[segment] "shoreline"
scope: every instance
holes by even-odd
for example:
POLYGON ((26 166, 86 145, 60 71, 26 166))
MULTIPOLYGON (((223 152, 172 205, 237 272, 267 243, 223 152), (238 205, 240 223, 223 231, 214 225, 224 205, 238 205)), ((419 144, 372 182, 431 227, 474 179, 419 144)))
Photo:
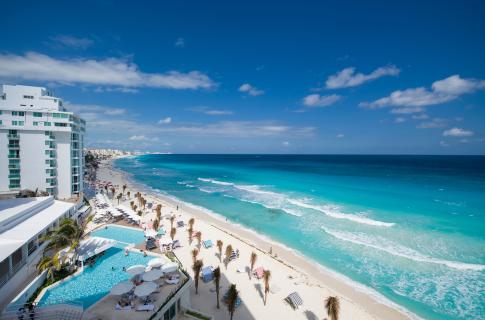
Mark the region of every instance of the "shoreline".
POLYGON ((132 178, 130 173, 115 167, 113 162, 117 159, 103 161, 101 169, 107 170, 109 175, 118 174, 122 184, 127 184, 128 189, 141 191, 149 197, 167 205, 174 207, 178 206, 180 210, 185 212, 197 218, 229 236, 242 242, 270 258, 276 263, 281 264, 299 274, 300 279, 287 280, 289 281, 299 280, 294 284, 304 284, 310 287, 317 287, 338 294, 341 299, 368 314, 371 319, 421 319, 408 310, 387 298, 378 292, 320 264, 316 261, 285 245, 242 225, 230 221, 224 217, 208 209, 186 202, 136 181, 132 178), (271 249, 273 254, 268 253, 271 249))

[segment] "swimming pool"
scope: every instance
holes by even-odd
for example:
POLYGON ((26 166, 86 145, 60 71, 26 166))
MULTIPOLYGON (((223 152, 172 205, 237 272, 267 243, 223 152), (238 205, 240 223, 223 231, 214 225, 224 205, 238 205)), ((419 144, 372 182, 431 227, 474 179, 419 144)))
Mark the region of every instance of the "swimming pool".
POLYGON ((65 303, 82 302, 85 310, 109 293, 112 287, 119 282, 127 280, 131 277, 128 273, 122 271, 122 267, 126 267, 139 264, 146 264, 152 257, 149 256, 145 257, 141 254, 136 252, 131 252, 126 257, 122 248, 113 247, 105 251, 104 255, 98 258, 92 267, 85 267, 83 272, 60 284, 47 290, 39 302, 41 306, 65 303))
POLYGON ((114 225, 109 225, 107 226, 96 230, 91 233, 92 237, 93 236, 101 237, 115 240, 120 242, 133 244, 137 244, 141 243, 145 241, 144 233, 140 230, 133 229, 114 225))

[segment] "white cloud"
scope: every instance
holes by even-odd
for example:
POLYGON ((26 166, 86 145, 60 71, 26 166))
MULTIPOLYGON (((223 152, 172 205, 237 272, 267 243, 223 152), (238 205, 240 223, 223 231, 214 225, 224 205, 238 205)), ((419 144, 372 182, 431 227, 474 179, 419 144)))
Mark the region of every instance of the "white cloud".
POLYGON ((56 46, 60 46, 77 49, 86 49, 94 44, 94 40, 87 38, 80 38, 68 35, 56 35, 58 36, 51 37, 50 40, 51 40, 53 45, 56 46))
POLYGON ((397 123, 401 123, 406 122, 406 118, 402 117, 397 117, 399 118, 396 118, 394 122, 397 123))
POLYGON ((257 88, 253 86, 248 83, 245 83, 240 86, 238 90, 239 92, 243 92, 248 94, 252 96, 256 96, 263 95, 264 93, 264 91, 257 88))
POLYGON ((336 137, 340 139, 345 137, 345 135, 343 134, 337 134, 337 136, 336 137))
POLYGON ((447 130, 443 132, 443 136, 456 137, 469 137, 474 135, 475 134, 471 131, 465 130, 460 128, 454 127, 454 128, 447 130))
POLYGON ((391 65, 378 68, 369 74, 355 73, 355 68, 353 67, 346 68, 340 71, 334 75, 329 76, 326 82, 326 89, 334 89, 341 88, 358 86, 366 82, 374 80, 384 76, 397 76, 400 71, 397 67, 391 65))
POLYGON ((391 113, 396 114, 406 114, 419 113, 424 112, 424 109, 421 107, 405 107, 401 108, 395 108, 391 110, 391 113))
POLYGON ((451 101, 464 94, 473 92, 481 89, 485 89, 485 80, 469 79, 463 79, 458 75, 454 75, 442 80, 436 81, 431 85, 431 90, 421 87, 394 91, 387 97, 381 98, 372 102, 364 102, 359 105, 371 109, 387 107, 422 107, 439 104, 451 101))
POLYGON ((427 114, 423 113, 422 114, 416 115, 412 115, 412 119, 417 120, 424 120, 429 118, 429 116, 427 114))
POLYGON ((172 118, 170 117, 165 117, 167 118, 160 119, 158 122, 158 124, 170 124, 172 122, 172 118))
POLYGON ((434 118, 429 121, 423 122, 417 125, 417 128, 421 129, 425 129, 440 128, 444 127, 447 125, 448 121, 447 119, 439 118, 434 118))
POLYGON ((336 94, 327 95, 311 94, 303 98, 303 103, 305 106, 314 107, 324 107, 329 106, 340 100, 341 96, 336 94))
POLYGON ((234 112, 230 110, 214 109, 209 108, 204 106, 199 106, 201 107, 196 107, 188 109, 190 110, 190 111, 202 113, 207 115, 216 116, 230 115, 234 114, 234 112))
POLYGON ((185 73, 177 71, 171 71, 163 73, 147 73, 141 72, 136 64, 115 58, 109 58, 102 60, 97 60, 81 58, 77 59, 56 59, 40 53, 28 52, 24 56, 11 54, 0 54, 0 77, 27 80, 50 81, 67 84, 75 83, 92 85, 113 86, 132 88, 146 87, 176 89, 209 89, 216 85, 207 75, 198 71, 192 71, 185 73))
POLYGON ((134 135, 130 137, 129 140, 136 141, 151 141, 153 142, 158 141, 158 138, 156 137, 149 138, 144 135, 134 135))
POLYGON ((102 114, 112 116, 122 115, 126 113, 126 109, 122 108, 118 108, 102 106, 98 105, 92 105, 72 104, 66 101, 65 105, 68 110, 75 113, 79 114, 82 118, 84 114, 102 114))
POLYGON ((185 39, 181 37, 177 38, 177 39, 174 45, 175 47, 179 47, 181 48, 185 47, 185 39))

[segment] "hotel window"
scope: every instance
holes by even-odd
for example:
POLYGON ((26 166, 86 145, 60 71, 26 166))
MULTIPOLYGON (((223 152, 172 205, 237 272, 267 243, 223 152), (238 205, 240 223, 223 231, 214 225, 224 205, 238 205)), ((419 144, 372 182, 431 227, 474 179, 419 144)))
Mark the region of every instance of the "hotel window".
POLYGON ((13 126, 22 126, 24 125, 24 121, 17 121, 13 120, 12 123, 13 126))
POLYGON ((28 95, 24 95, 23 98, 26 99, 34 99, 34 96, 28 95))
POLYGON ((0 125, 2 125, 2 120, 0 120, 0 125))
POLYGON ((56 121, 55 126, 58 127, 67 127, 67 123, 57 123, 56 121))
POLYGON ((51 122, 44 122, 44 126, 51 126, 51 122))
POLYGON ((42 117, 42 113, 40 112, 34 112, 33 115, 35 117, 42 117))
POLYGON ((33 122, 33 126, 38 126, 39 124, 39 122, 35 121, 33 122))
POLYGON ((12 116, 25 116, 25 112, 21 111, 12 111, 12 116))

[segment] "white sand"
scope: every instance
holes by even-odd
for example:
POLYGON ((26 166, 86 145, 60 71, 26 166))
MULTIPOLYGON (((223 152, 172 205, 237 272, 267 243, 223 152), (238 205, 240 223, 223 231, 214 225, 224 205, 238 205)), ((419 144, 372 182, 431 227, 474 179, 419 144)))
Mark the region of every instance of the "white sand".
MULTIPOLYGON (((221 267, 222 274, 221 287, 221 297, 231 283, 235 283, 243 302, 234 315, 234 319, 323 319, 327 317, 324 301, 329 295, 337 295, 340 299, 341 319, 411 319, 410 315, 398 309, 395 305, 391 308, 389 300, 385 305, 382 297, 375 298, 366 290, 359 289, 357 284, 347 281, 291 250, 245 228, 233 224, 206 212, 164 196, 154 195, 144 195, 148 202, 162 203, 162 217, 166 216, 161 223, 169 234, 170 226, 169 215, 174 214, 186 223, 193 216, 196 220, 194 230, 202 232, 202 240, 211 239, 215 247, 209 249, 201 248, 198 258, 203 260, 204 266, 221 267), (261 266, 271 271, 270 286, 278 292, 268 293, 268 302, 266 307, 263 302, 264 285, 262 280, 258 280, 254 277, 250 280, 247 272, 238 273, 237 269, 246 270, 249 266, 250 253, 254 251, 258 254, 256 267, 261 266), (224 242, 223 257, 225 248, 229 243, 241 253, 239 259, 230 262, 226 270, 224 263, 220 263, 215 245, 218 239, 224 242), (288 295, 296 290, 305 302, 299 309, 294 310, 282 300, 288 295), (268 253, 272 247, 273 257, 268 253)), ((226 305, 221 300, 220 309, 216 309, 216 294, 210 290, 214 288, 213 282, 205 283, 199 281, 199 294, 195 296, 195 288, 191 289, 192 307, 218 319, 229 319, 226 305)), ((126 183, 132 195, 142 190, 128 180, 125 174, 112 168, 110 162, 103 162, 98 171, 98 180, 106 180, 120 186, 126 183)), ((192 273, 192 259, 191 252, 197 245, 196 239, 189 245, 187 227, 177 228, 176 238, 181 242, 182 248, 175 249, 175 253, 188 271, 192 273)), ((143 219, 149 224, 155 213, 147 213, 143 219)), ((128 207, 130 199, 124 202, 128 207)))

